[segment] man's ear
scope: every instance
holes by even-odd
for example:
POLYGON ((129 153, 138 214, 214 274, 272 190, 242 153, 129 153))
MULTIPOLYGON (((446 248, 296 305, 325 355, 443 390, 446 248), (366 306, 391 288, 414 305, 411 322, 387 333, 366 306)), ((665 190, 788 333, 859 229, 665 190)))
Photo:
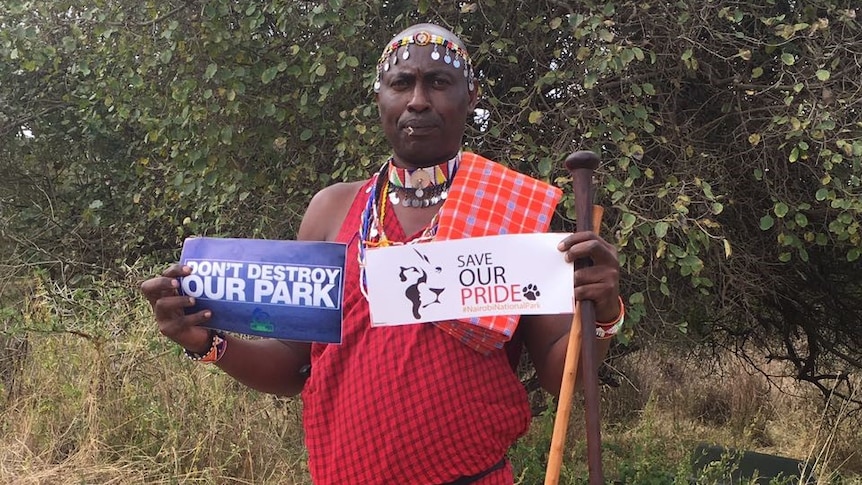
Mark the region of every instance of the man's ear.
POLYGON ((475 89, 469 92, 470 99, 469 106, 469 110, 472 114, 478 104, 480 95, 480 88, 478 84, 479 83, 475 83, 475 89))

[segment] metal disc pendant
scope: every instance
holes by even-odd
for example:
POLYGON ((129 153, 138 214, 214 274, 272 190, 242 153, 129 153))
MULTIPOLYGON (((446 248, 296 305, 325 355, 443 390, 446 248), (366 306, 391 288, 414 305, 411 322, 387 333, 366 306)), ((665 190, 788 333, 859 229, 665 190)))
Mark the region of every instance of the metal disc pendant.
POLYGON ((434 51, 432 51, 431 56, 432 60, 439 60, 440 56, 439 52, 437 52, 436 47, 434 51))
POLYGON ((384 71, 388 71, 390 69, 390 65, 389 62, 385 62, 383 67, 384 71))
POLYGON ((444 62, 447 64, 450 64, 452 60, 449 54, 447 53, 444 58, 444 62))
POLYGON ((424 190, 421 188, 417 188, 415 191, 415 196, 419 198, 423 197, 424 193, 424 190))
POLYGON ((376 238, 378 235, 378 231, 376 225, 374 226, 372 226, 369 232, 370 237, 372 238, 376 238))
POLYGON ((406 199, 402 199, 402 206, 406 207, 410 207, 411 206, 411 202, 410 200, 405 198, 406 199))
POLYGON ((420 200, 416 199, 414 199, 411 203, 412 207, 417 208, 420 206, 421 202, 420 200))
POLYGON ((407 60, 409 57, 409 51, 405 46, 405 50, 404 50, 402 55, 402 59, 407 60))
POLYGON ((457 58, 455 58, 452 64, 455 69, 456 67, 456 69, 460 67, 460 60, 457 58))
POLYGON ((397 193, 393 191, 389 193, 389 198, 392 204, 397 204, 400 202, 400 198, 399 198, 397 193))
POLYGON ((448 191, 446 190, 445 190, 441 192, 440 197, 443 200, 447 199, 448 195, 448 191))

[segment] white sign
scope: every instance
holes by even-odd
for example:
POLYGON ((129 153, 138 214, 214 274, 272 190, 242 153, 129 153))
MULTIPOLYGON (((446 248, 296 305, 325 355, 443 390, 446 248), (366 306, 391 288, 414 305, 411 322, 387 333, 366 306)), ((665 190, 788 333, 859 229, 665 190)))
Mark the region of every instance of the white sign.
POLYGON ((366 254, 366 276, 372 325, 398 325, 495 315, 572 313, 574 292, 573 264, 566 262, 557 245, 567 234, 537 233, 480 237, 369 249, 366 254))

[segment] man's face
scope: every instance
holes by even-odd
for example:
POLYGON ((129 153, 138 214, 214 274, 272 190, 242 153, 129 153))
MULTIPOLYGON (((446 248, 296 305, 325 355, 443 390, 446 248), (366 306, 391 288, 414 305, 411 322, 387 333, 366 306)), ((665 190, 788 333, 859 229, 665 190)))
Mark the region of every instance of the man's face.
POLYGON ((405 47, 401 48, 394 54, 398 56, 397 62, 381 74, 381 86, 377 96, 377 103, 385 135, 393 149, 396 161, 402 166, 411 167, 428 166, 445 161, 454 156, 461 147, 467 116, 472 112, 476 102, 475 90, 469 91, 462 69, 457 69, 446 63, 431 58, 433 45, 419 46, 412 43, 409 47, 409 58, 405 60, 402 56, 405 47))

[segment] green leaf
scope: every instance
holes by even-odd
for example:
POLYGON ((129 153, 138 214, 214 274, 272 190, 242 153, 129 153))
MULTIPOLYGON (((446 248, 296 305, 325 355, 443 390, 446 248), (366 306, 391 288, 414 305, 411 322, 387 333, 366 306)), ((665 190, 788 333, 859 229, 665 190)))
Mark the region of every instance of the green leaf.
POLYGON ((609 43, 613 42, 614 38, 614 34, 606 29, 600 29, 599 32, 599 38, 605 42, 609 43))
POLYGON ((781 60, 785 65, 790 66, 794 65, 795 63, 795 58, 792 54, 788 53, 783 53, 781 56, 781 60))
POLYGON ((669 224, 663 221, 659 221, 654 227, 654 231, 657 237, 661 238, 665 237, 669 228, 669 224))
POLYGON ((861 248, 851 248, 848 252, 846 257, 848 262, 852 262, 855 261, 860 258, 860 255, 862 255, 862 250, 859 249, 861 248))
POLYGON ((218 67, 215 63, 209 63, 205 71, 203 76, 205 80, 209 80, 214 76, 217 71, 218 67))
POLYGON ((266 69, 262 72, 261 76, 261 80, 263 84, 269 84, 276 76, 278 72, 277 66, 273 66, 266 69))
POLYGON ((816 77, 821 81, 827 81, 830 77, 831 73, 827 70, 821 69, 817 71, 816 72, 816 77))
POLYGON ((824 187, 821 188, 816 191, 815 196, 815 197, 817 201, 822 201, 826 199, 828 195, 829 191, 824 187))
POLYGON ((635 57, 633 51, 630 49, 625 49, 620 52, 620 59, 624 62, 622 63, 627 64, 633 61, 635 57))
POLYGON ((777 217, 782 218, 788 213, 789 209, 787 205, 782 202, 778 202, 780 203, 776 203, 774 208, 774 212, 777 217))
POLYGON ((534 124, 538 124, 541 120, 544 114, 540 111, 532 111, 529 116, 529 123, 534 124))
POLYGON ((631 229, 634 225, 636 221, 636 217, 632 213, 626 212, 621 216, 622 222, 622 227, 625 229, 631 229))
POLYGON ((313 134, 311 129, 307 128, 301 132, 300 136, 300 140, 304 141, 308 141, 312 136, 313 134))
POLYGON ((549 175, 553 167, 551 159, 547 157, 543 157, 539 162, 538 167, 538 171, 541 176, 546 177, 549 175))
POLYGON ((799 157, 799 149, 798 147, 794 147, 790 154, 788 158, 789 162, 793 163, 797 161, 799 157))
POLYGON ((666 296, 670 296, 670 290, 667 284, 663 282, 660 285, 660 290, 662 294, 666 296))
POLYGON ((221 129, 220 135, 220 139, 222 143, 229 146, 232 142, 233 131, 232 126, 226 126, 221 129))
POLYGON ((761 230, 768 230, 773 227, 775 221, 774 220, 771 216, 767 215, 764 215, 760 220, 760 226, 761 230))

